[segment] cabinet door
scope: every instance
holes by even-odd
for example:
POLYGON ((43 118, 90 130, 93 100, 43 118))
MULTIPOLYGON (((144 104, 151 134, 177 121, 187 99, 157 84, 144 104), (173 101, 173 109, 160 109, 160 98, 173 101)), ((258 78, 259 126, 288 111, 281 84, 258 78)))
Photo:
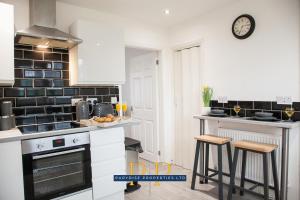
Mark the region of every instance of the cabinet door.
POLYGON ((124 35, 122 30, 108 25, 84 21, 77 21, 71 26, 70 31, 72 34, 82 39, 84 41, 70 51, 71 65, 70 75, 71 85, 90 85, 113 84, 121 84, 125 82, 125 52, 124 35))
POLYGON ((14 81, 14 10, 13 6, 8 4, 0 3, 0 53, 1 57, 0 62, 0 85, 12 85, 14 81))

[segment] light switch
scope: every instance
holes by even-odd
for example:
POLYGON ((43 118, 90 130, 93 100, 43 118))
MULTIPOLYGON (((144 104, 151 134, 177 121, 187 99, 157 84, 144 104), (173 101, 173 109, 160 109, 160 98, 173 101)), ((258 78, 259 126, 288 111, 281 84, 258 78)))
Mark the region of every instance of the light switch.
POLYGON ((73 98, 75 99, 71 99, 71 102, 72 106, 76 106, 76 103, 84 99, 80 98, 73 98))
POLYGON ((111 103, 113 104, 117 104, 117 97, 111 97, 111 103))

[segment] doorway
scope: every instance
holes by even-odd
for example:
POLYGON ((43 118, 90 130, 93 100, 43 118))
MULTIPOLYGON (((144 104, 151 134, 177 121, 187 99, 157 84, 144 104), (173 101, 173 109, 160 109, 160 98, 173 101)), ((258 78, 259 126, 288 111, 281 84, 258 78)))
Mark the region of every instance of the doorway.
POLYGON ((175 134, 174 163, 186 169, 192 169, 195 149, 195 143, 194 136, 199 135, 199 124, 197 120, 193 119, 193 115, 200 113, 201 105, 201 92, 200 59, 200 46, 194 46, 182 49, 174 51, 174 90, 175 112, 175 134))
POLYGON ((123 102, 127 103, 129 109, 127 115, 131 116, 134 120, 138 120, 140 124, 136 126, 126 128, 125 131, 126 136, 140 141, 144 152, 139 156, 144 159, 153 162, 159 162, 159 124, 158 104, 159 100, 158 93, 158 60, 159 52, 152 50, 126 47, 126 52, 126 83, 123 87, 122 91, 123 95, 123 102))

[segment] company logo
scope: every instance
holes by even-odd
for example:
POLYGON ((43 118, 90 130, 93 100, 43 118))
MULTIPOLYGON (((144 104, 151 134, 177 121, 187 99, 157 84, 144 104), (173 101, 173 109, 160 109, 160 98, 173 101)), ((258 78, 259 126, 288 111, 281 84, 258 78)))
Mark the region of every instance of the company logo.
POLYGON ((160 186, 160 182, 165 182, 182 181, 186 181, 186 175, 172 175, 171 173, 172 169, 172 165, 169 163, 165 164, 156 162, 152 168, 151 167, 151 166, 147 167, 145 163, 136 163, 130 162, 128 168, 129 166, 129 175, 114 175, 114 181, 121 182, 130 182, 130 185, 134 185, 133 182, 154 182, 155 187, 156 186, 160 186), (166 174, 160 174, 161 170, 166 174), (136 172, 135 169, 139 169, 136 172))

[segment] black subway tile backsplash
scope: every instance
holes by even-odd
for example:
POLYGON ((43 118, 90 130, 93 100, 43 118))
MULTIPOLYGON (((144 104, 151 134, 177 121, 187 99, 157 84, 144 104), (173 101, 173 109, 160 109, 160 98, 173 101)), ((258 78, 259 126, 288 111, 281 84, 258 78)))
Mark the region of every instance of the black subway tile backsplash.
POLYGON ((252 101, 238 101, 238 105, 242 108, 249 109, 253 109, 253 108, 254 104, 253 106, 254 102, 252 101))
MULTIPOLYGON (((76 119, 76 107, 71 105, 71 98, 80 98, 95 97, 101 102, 110 102, 112 97, 118 97, 118 88, 114 86, 90 87, 69 87, 69 58, 68 49, 54 48, 43 49, 28 45, 23 45, 15 44, 15 82, 13 87, 0 87, 0 100, 9 100, 13 102, 13 112, 16 116, 17 125, 26 132, 35 132, 38 130, 48 130, 50 125, 43 125, 55 122, 71 121, 76 119)), ((57 128, 69 125, 65 123, 60 123, 57 128)))
POLYGON ((26 96, 29 97, 34 97, 45 96, 45 88, 27 88, 26 91, 26 96))
POLYGON ((4 88, 4 96, 7 97, 24 97, 25 95, 25 89, 23 88, 4 88))
POLYGON ((27 60, 15 59, 14 62, 15 68, 32 68, 33 64, 33 61, 31 60, 27 60))
POLYGON ((272 103, 271 102, 263 101, 254 101, 254 109, 260 109, 267 110, 271 110, 272 106, 272 103))
POLYGON ((24 58, 27 59, 42 60, 43 60, 43 53, 38 51, 24 51, 24 58))
POLYGON ((37 69, 52 69, 52 62, 46 61, 34 61, 34 68, 37 69))

